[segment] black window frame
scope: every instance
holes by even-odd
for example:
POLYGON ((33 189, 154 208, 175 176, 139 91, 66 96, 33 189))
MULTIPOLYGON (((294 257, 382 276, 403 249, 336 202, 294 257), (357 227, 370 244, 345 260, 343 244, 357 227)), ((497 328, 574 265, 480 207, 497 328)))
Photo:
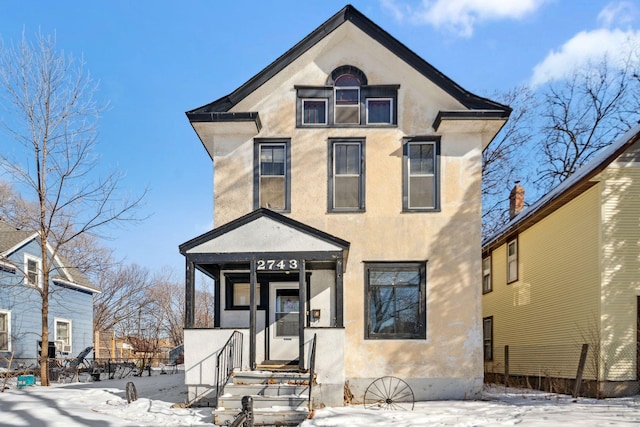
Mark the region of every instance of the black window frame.
POLYGON ((350 128, 357 127, 381 128, 398 127, 398 102, 399 84, 386 84, 370 85, 365 74, 355 66, 343 65, 333 70, 327 79, 326 84, 322 86, 316 86, 296 85, 296 128, 328 127, 350 128), (339 87, 346 90, 359 88, 359 123, 335 123, 336 90, 340 90, 339 87), (303 101, 307 99, 325 99, 327 103, 327 124, 303 123, 304 110, 303 101), (385 99, 391 99, 391 123, 368 123, 367 99, 385 99), (360 81, 360 87, 347 87, 335 86, 335 81, 346 74, 350 74, 360 81))
POLYGON ((492 361, 494 352, 493 351, 493 343, 494 339, 493 326, 493 316, 483 317, 483 357, 484 361, 492 361), (487 335, 487 323, 490 327, 487 335))
MULTIPOLYGON (((250 277, 249 273, 224 273, 225 281, 225 310, 233 311, 236 310, 249 310, 249 304, 245 305, 236 305, 234 302, 234 292, 236 284, 250 283, 250 277)), ((257 281, 260 287, 259 292, 259 304, 257 308, 259 310, 267 310, 269 297, 269 280, 260 280, 260 277, 257 281)))
POLYGON ((254 209, 261 209, 260 184, 261 173, 260 166, 261 146, 278 145, 283 145, 285 149, 285 154, 284 158, 285 164, 284 178, 285 192, 284 197, 285 205, 284 209, 267 208, 276 212, 290 213, 291 209, 291 142, 290 138, 260 138, 254 140, 254 163, 253 186, 253 201, 254 209))
POLYGON ((417 136, 415 137, 405 138, 403 142, 403 166, 402 170, 403 176, 403 193, 402 200, 403 206, 402 208, 403 212, 440 212, 440 208, 441 162, 441 156, 440 152, 441 146, 441 138, 438 136, 417 136), (409 152, 410 146, 414 144, 433 144, 435 152, 434 155, 434 207, 416 207, 410 206, 409 191, 410 193, 410 171, 409 160, 410 162, 409 152))
POLYGON ((365 138, 330 138, 328 144, 328 212, 334 213, 351 212, 364 212, 366 208, 365 200, 366 198, 366 191, 365 187, 366 181, 366 161, 365 138), (335 202, 334 198, 335 182, 335 151, 336 145, 350 144, 359 146, 360 159, 359 190, 359 202, 357 207, 338 208, 334 206, 335 202))
POLYGON ((427 336, 427 314, 426 293, 427 271, 427 261, 408 261, 396 262, 378 261, 376 262, 364 262, 364 281, 365 303, 364 340, 425 340, 427 336), (371 271, 403 271, 408 271, 412 270, 420 272, 420 280, 418 296, 418 315, 419 319, 418 327, 418 331, 414 333, 371 333, 371 327, 370 320, 371 312, 370 308, 371 304, 371 296, 369 279, 371 271))
POLYGON ((482 258, 482 293, 485 294, 492 292, 493 288, 493 276, 492 255, 490 254, 482 258), (485 276, 485 268, 484 264, 485 260, 488 260, 489 266, 489 273, 485 276), (485 286, 485 277, 489 276, 488 277, 488 286, 485 286))

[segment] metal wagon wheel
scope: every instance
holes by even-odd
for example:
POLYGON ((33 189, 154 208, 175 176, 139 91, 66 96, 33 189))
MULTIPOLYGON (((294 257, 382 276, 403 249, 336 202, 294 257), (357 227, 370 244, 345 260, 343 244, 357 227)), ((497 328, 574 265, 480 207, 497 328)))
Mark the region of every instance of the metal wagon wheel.
POLYGON ((413 410, 415 401, 414 395, 410 386, 403 380, 399 378, 391 376, 386 376, 374 380, 367 388, 364 395, 364 405, 365 409, 380 410, 413 410))

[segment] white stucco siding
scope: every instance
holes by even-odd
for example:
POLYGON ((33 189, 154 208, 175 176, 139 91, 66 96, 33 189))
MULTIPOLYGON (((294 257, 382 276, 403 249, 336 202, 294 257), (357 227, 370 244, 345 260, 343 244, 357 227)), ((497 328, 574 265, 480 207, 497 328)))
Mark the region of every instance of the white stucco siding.
MULTIPOLYGON (((455 126, 455 132, 434 131, 432 124, 439 110, 461 110, 462 105, 382 46, 375 42, 347 22, 234 107, 234 111, 259 111, 263 128, 255 138, 291 138, 291 211, 287 216, 350 242, 349 256, 344 279, 345 373, 355 391, 365 388, 371 380, 384 375, 393 375, 411 380, 414 389, 420 390, 419 398, 471 397, 479 392, 483 378, 481 328, 481 255, 480 218, 481 150, 485 142, 481 133, 460 123, 455 126), (398 126, 381 128, 357 127, 296 128, 296 85, 324 85, 330 72, 341 65, 354 65, 366 74, 370 84, 398 84, 398 126), (426 340, 365 340, 365 296, 364 263, 371 261, 425 261, 427 265, 426 309, 427 313, 426 340), (342 137, 365 138, 365 213, 328 213, 328 140, 342 137), (439 212, 403 212, 403 137, 431 135, 440 137, 439 212)), ((224 155, 215 157, 215 224, 224 224, 253 210, 253 139, 222 144, 224 155)), ((274 245, 261 237, 264 229, 256 229, 239 242, 220 240, 197 251, 230 251, 239 246, 266 249, 274 245)), ((333 300, 332 289, 312 290, 311 308, 324 307, 333 300)), ((286 246, 281 248, 300 249, 301 244, 286 246)))

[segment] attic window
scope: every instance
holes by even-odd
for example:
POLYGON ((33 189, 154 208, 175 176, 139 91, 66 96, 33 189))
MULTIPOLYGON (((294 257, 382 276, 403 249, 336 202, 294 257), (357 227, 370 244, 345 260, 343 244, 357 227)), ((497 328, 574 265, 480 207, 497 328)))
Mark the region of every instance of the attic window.
POLYGON ((334 121, 337 124, 360 124, 360 80, 352 74, 343 74, 335 80, 335 107, 334 112, 335 116, 334 121))

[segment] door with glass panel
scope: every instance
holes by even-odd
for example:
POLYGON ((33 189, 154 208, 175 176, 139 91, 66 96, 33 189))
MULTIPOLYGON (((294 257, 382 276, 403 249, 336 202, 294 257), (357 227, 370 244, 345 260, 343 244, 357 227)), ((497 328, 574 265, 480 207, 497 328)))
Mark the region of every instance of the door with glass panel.
POLYGON ((298 283, 271 283, 270 288, 270 321, 269 334, 270 338, 269 355, 269 360, 290 361, 298 359, 299 355, 299 313, 300 307, 298 283))

